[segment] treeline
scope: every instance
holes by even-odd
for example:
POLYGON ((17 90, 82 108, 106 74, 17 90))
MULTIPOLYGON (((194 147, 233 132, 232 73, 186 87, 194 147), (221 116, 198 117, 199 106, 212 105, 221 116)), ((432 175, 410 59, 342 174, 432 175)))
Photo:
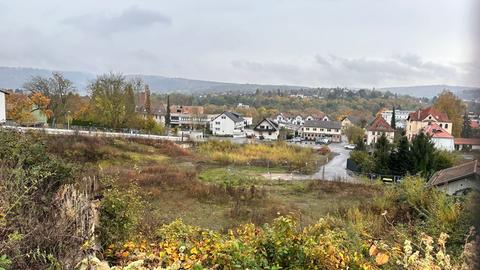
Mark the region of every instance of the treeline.
POLYGON ((64 77, 61 73, 53 73, 50 78, 34 77, 24 85, 25 93, 13 93, 7 96, 7 118, 22 124, 29 124, 34 122, 34 114, 37 110, 46 118, 49 125, 55 127, 69 124, 92 127, 104 127, 116 130, 125 129, 133 129, 156 134, 163 133, 163 127, 156 122, 153 116, 149 86, 139 79, 127 80, 123 75, 111 73, 98 76, 88 87, 89 96, 80 96, 72 82, 64 77), (138 104, 138 95, 142 92, 146 96, 142 104, 138 104))
POLYGON ((368 152, 367 148, 362 139, 357 141, 355 150, 351 152, 350 158, 357 166, 362 173, 370 174, 391 175, 395 175, 402 176, 419 174, 427 179, 436 171, 450 167, 456 163, 457 159, 456 155, 448 152, 435 149, 434 145, 429 136, 423 133, 419 133, 410 144, 406 136, 402 136, 397 144, 391 144, 383 134, 374 146, 373 152, 368 152))

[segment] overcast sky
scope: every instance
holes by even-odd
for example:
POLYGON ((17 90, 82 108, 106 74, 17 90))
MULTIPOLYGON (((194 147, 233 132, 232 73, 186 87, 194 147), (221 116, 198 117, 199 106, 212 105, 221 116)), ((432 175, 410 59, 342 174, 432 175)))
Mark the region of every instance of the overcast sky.
POLYGON ((474 28, 478 7, 475 0, 243 0, 187 0, 163 1, 93 0, 71 1, 57 0, 23 1, 0 0, 0 66, 18 66, 65 70, 75 70, 100 73, 109 71, 245 83, 291 84, 309 86, 342 86, 375 87, 426 84, 480 85, 480 65, 474 51, 474 28))

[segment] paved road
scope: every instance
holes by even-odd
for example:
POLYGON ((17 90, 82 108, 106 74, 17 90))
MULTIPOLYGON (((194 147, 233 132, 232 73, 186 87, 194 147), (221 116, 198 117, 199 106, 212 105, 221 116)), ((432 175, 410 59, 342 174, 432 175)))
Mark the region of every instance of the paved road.
MULTIPOLYGON (((271 179, 275 180, 279 179, 288 180, 298 180, 317 179, 321 179, 333 181, 335 180, 340 181, 345 181, 352 182, 356 179, 347 174, 346 168, 347 160, 349 156, 350 150, 345 149, 344 146, 347 144, 344 142, 341 143, 331 143, 329 146, 332 152, 337 153, 326 165, 320 167, 318 171, 314 174, 310 175, 292 174, 279 174, 275 173, 269 174, 265 174, 264 176, 271 179)), ((298 143, 294 145, 300 145, 304 147, 319 148, 322 146, 311 144, 298 144, 298 143)))
MULTIPOLYGON (((338 154, 330 161, 325 165, 325 179, 331 180, 335 180, 339 178, 348 180, 352 178, 352 177, 348 175, 346 170, 347 160, 349 156, 350 150, 345 149, 344 147, 347 143, 333 143, 329 145, 331 151, 338 154)), ((321 179, 323 175, 323 167, 318 172, 314 174, 314 178, 321 179)))

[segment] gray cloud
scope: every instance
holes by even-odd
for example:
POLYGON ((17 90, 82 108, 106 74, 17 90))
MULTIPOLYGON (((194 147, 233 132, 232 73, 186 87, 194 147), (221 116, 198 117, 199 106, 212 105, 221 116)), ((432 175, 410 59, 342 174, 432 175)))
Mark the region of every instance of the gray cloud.
POLYGON ((420 56, 413 54, 398 55, 388 58, 368 58, 364 57, 354 58, 348 58, 331 55, 326 56, 316 55, 313 61, 295 65, 275 62, 233 61, 232 66, 237 69, 258 74, 265 78, 280 80, 283 78, 287 78, 297 81, 311 81, 318 85, 343 86, 383 86, 413 84, 435 84, 439 82, 454 83, 472 75, 475 70, 473 63, 465 64, 446 64, 423 60, 420 56))
POLYGON ((108 15, 104 13, 94 14, 89 14, 68 18, 62 21, 66 24, 78 28, 87 32, 96 32, 100 34, 110 34, 118 32, 125 32, 146 27, 149 27, 156 24, 167 25, 171 25, 171 19, 167 16, 152 10, 142 9, 137 6, 133 6, 124 10, 121 14, 115 15, 108 15))
POLYGON ((0 1, 0 66, 21 66, 63 70, 76 70, 98 73, 111 71, 154 74, 175 77, 237 82, 296 84, 308 86, 382 86, 424 84, 453 84, 480 85, 478 62, 471 64, 476 48, 472 41, 469 22, 472 18, 474 0, 439 1, 435 0, 404 0, 372 1, 368 0, 316 1, 306 0, 290 1, 266 0, 262 1, 188 0, 177 1, 95 0, 74 1, 67 5, 61 0, 0 1))

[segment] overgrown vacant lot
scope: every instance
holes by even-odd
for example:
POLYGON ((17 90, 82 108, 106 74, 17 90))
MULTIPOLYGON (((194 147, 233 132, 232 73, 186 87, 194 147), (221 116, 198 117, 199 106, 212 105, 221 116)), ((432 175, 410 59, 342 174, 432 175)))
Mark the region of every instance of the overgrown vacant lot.
POLYGON ((211 142, 194 146, 191 150, 184 149, 171 142, 157 142, 146 140, 123 140, 107 138, 69 137, 37 137, 46 145, 48 150, 79 165, 90 174, 105 178, 112 179, 114 185, 126 190, 132 185, 137 185, 140 195, 145 202, 149 214, 144 217, 143 226, 148 229, 181 218, 188 224, 219 230, 225 230, 246 222, 261 224, 268 222, 281 215, 292 215, 299 218, 303 225, 309 224, 326 214, 344 210, 348 206, 368 202, 379 189, 375 186, 367 185, 358 192, 360 186, 325 182, 314 187, 309 181, 270 181, 261 176, 266 172, 286 172, 293 169, 312 171, 314 167, 305 169, 305 161, 313 162, 322 160, 323 156, 308 148, 293 147, 283 144, 259 145, 238 145, 227 142, 211 142), (334 205, 330 201, 338 201, 334 205), (228 162, 222 158, 228 157, 228 162))
POLYGON ((202 156, 213 162, 224 165, 248 165, 266 167, 280 167, 290 171, 298 171, 304 173, 311 173, 317 170, 318 166, 327 160, 325 156, 319 155, 320 151, 296 146, 289 145, 283 142, 279 142, 268 144, 247 144, 243 145, 231 143, 230 141, 209 141, 198 146, 197 152, 202 156))
MULTIPOLYGON (((424 269, 451 264, 459 265, 466 261, 475 263, 476 233, 469 230, 471 225, 477 225, 474 211, 477 200, 474 194, 464 198, 449 197, 438 191, 424 189, 424 179, 412 177, 397 186, 386 186, 374 183, 354 184, 318 181, 271 181, 260 176, 266 171, 290 171, 290 167, 282 166, 284 159, 295 161, 295 151, 283 144, 237 146, 200 145, 187 150, 173 143, 142 140, 120 140, 107 138, 70 137, 0 133, 0 183, 5 195, 0 200, 7 207, 0 207, 0 256, 4 253, 14 260, 13 265, 18 268, 45 268, 54 264, 70 265, 79 258, 74 255, 91 248, 90 240, 82 242, 63 220, 64 216, 74 218, 69 209, 58 209, 58 203, 48 203, 63 193, 62 185, 89 186, 86 177, 98 179, 100 187, 95 196, 99 203, 100 221, 96 232, 101 249, 100 253, 113 264, 123 266, 133 263, 142 269, 149 269, 153 267, 233 269, 336 269, 349 267, 353 269, 399 268, 424 269), (250 162, 270 158, 268 163, 245 164, 244 158, 232 154, 243 162, 222 162, 210 159, 210 153, 227 151, 231 148, 234 152, 246 154, 250 162), (19 181, 17 186, 44 184, 43 178, 55 180, 30 195, 7 183, 13 179, 19 181), (252 149, 268 148, 271 155, 257 158, 252 149), (54 205, 51 210, 43 205, 54 205), (420 253, 409 253, 412 248, 420 253)), ((303 158, 322 158, 313 152, 299 152, 303 158)))

